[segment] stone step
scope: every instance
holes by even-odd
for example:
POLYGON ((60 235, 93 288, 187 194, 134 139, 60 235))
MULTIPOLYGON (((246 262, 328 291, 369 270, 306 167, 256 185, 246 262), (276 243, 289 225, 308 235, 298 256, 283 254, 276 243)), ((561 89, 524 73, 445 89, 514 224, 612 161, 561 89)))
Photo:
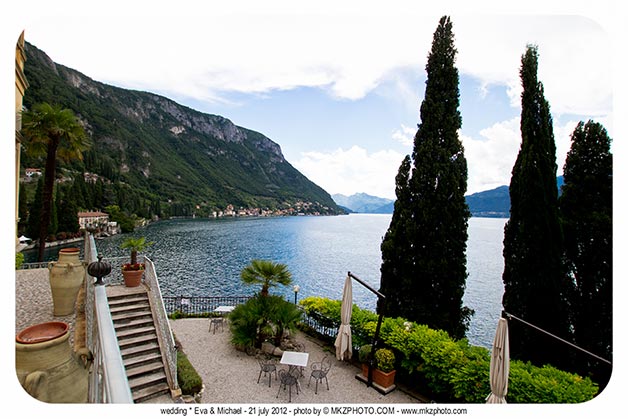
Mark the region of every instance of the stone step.
POLYGON ((121 350, 121 355, 123 359, 130 358, 147 354, 154 352, 160 353, 160 349, 157 340, 141 345, 134 346, 122 349, 121 350))
POLYGON ((109 306, 118 306, 122 304, 141 303, 146 302, 148 303, 148 294, 136 294, 134 295, 128 295, 123 297, 113 298, 109 297, 109 306))
POLYGON ((133 328, 120 329, 120 330, 115 332, 118 340, 136 337, 151 334, 156 334, 156 330, 153 324, 146 326, 140 326, 133 328))
POLYGON ((131 347, 139 346, 153 342, 157 342, 157 337, 155 333, 151 335, 144 335, 122 339, 118 339, 120 349, 125 349, 131 347))
POLYGON ((146 304, 142 304, 134 303, 126 305, 122 305, 112 306, 110 304, 110 311, 112 315, 123 313, 142 311, 148 308, 150 309, 148 302, 146 304))
POLYGON ((143 388, 132 392, 132 396, 135 403, 141 403, 146 401, 150 401, 150 399, 166 394, 168 394, 170 390, 167 383, 163 382, 164 383, 158 383, 154 385, 143 388))
POLYGON ((134 292, 123 293, 115 295, 108 295, 108 299, 110 302, 113 301, 123 300, 129 298, 139 298, 146 297, 147 295, 147 291, 145 290, 138 290, 134 292))
POLYGON ((114 322, 114 327, 116 332, 124 330, 132 329, 140 327, 147 327, 154 324, 152 317, 144 317, 130 320, 120 320, 114 322))
POLYGON ((149 363, 143 364, 138 366, 134 366, 126 369, 126 373, 129 380, 134 377, 141 375, 148 374, 164 370, 163 362, 159 359, 158 361, 153 361, 149 363))
POLYGON ((163 382, 167 384, 165 372, 163 370, 155 372, 140 375, 133 377, 129 377, 128 381, 132 392, 144 388, 163 382))
POLYGON ((123 359, 123 363, 126 369, 135 368, 143 365, 148 364, 159 361, 160 363, 162 360, 161 353, 158 351, 153 351, 147 353, 141 354, 137 356, 129 357, 123 359))
POLYGON ((152 315, 151 311, 147 309, 143 311, 136 311, 128 313, 119 313, 111 316, 114 322, 129 321, 134 319, 147 318, 151 318, 152 320, 152 315))

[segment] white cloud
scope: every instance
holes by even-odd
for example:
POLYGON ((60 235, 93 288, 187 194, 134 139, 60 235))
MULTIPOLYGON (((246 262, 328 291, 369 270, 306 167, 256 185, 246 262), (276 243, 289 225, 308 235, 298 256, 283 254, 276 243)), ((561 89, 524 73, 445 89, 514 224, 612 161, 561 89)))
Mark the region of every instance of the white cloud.
POLYGON ((409 127, 403 124, 402 124, 400 128, 394 131, 392 135, 392 139, 399 142, 404 146, 412 147, 414 143, 414 139, 417 129, 415 128, 409 127))
POLYGON ((311 180, 323 188, 331 194, 338 193, 349 195, 360 192, 366 192, 372 195, 393 199, 395 198, 395 177, 404 155, 396 151, 390 150, 383 150, 372 153, 368 153, 364 148, 355 145, 348 149, 339 148, 331 152, 322 152, 314 151, 302 153, 300 159, 291 163, 302 173, 311 180))
MULTIPOLYGON (((504 185, 509 185, 514 164, 520 148, 521 139, 520 128, 520 118, 516 117, 510 120, 499 122, 480 131, 481 138, 477 139, 469 136, 459 135, 465 148, 465 155, 468 165, 468 194, 488 190, 504 185)), ((557 176, 561 175, 567 154, 571 146, 571 135, 579 121, 569 120, 562 123, 553 122, 554 138, 556 146, 557 176)), ((603 121, 596 121, 604 124, 603 121)))
POLYGON ((467 194, 478 192, 509 184, 511 173, 520 145, 519 117, 506 121, 502 121, 480 131, 481 139, 477 139, 460 134, 460 137, 464 147, 468 166, 468 183, 467 194))

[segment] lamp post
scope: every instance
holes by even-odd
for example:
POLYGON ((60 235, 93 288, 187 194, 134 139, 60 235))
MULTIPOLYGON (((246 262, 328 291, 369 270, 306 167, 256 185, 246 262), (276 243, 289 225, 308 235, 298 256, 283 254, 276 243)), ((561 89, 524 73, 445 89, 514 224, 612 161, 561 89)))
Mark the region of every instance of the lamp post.
POLYGON ((300 290, 300 289, 299 285, 295 285, 293 288, 294 294, 294 304, 297 305, 297 299, 298 293, 300 290))

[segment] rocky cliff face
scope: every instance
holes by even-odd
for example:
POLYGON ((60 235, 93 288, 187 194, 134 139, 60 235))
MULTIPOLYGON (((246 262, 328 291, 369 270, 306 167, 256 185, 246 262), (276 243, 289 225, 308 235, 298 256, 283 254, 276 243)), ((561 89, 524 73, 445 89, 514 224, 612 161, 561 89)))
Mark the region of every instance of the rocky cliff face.
POLYGON ((26 48, 27 55, 26 74, 31 86, 27 91, 24 102, 27 107, 39 102, 58 103, 73 110, 83 123, 93 142, 92 158, 87 159, 85 170, 99 174, 100 167, 114 165, 124 181, 151 196, 166 201, 202 202, 219 207, 231 204, 238 206, 276 206, 296 201, 316 202, 337 211, 337 206, 326 192, 303 176, 286 161, 279 145, 260 133, 236 125, 222 116, 202 113, 155 94, 118 88, 98 82, 77 71, 55 63, 42 51, 27 43, 26 48))

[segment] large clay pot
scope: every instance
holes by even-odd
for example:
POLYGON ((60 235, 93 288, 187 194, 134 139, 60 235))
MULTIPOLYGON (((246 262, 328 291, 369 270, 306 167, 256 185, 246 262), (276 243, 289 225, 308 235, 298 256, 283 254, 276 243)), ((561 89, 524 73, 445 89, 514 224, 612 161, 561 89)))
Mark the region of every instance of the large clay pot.
POLYGON ((126 287, 136 287, 140 285, 144 270, 126 270, 122 271, 124 282, 126 287))
POLYGON ((69 342, 68 324, 63 322, 48 322, 35 325, 22 330, 16 337, 16 372, 20 383, 29 394, 40 401, 52 403, 86 403, 88 396, 88 371, 77 361, 72 352, 69 342))
POLYGON ((64 248, 59 251, 59 257, 57 262, 51 262, 48 264, 50 284, 51 288, 54 310, 54 316, 64 316, 72 314, 74 311, 77 293, 83 283, 85 276, 85 265, 79 258, 79 248, 64 248))

